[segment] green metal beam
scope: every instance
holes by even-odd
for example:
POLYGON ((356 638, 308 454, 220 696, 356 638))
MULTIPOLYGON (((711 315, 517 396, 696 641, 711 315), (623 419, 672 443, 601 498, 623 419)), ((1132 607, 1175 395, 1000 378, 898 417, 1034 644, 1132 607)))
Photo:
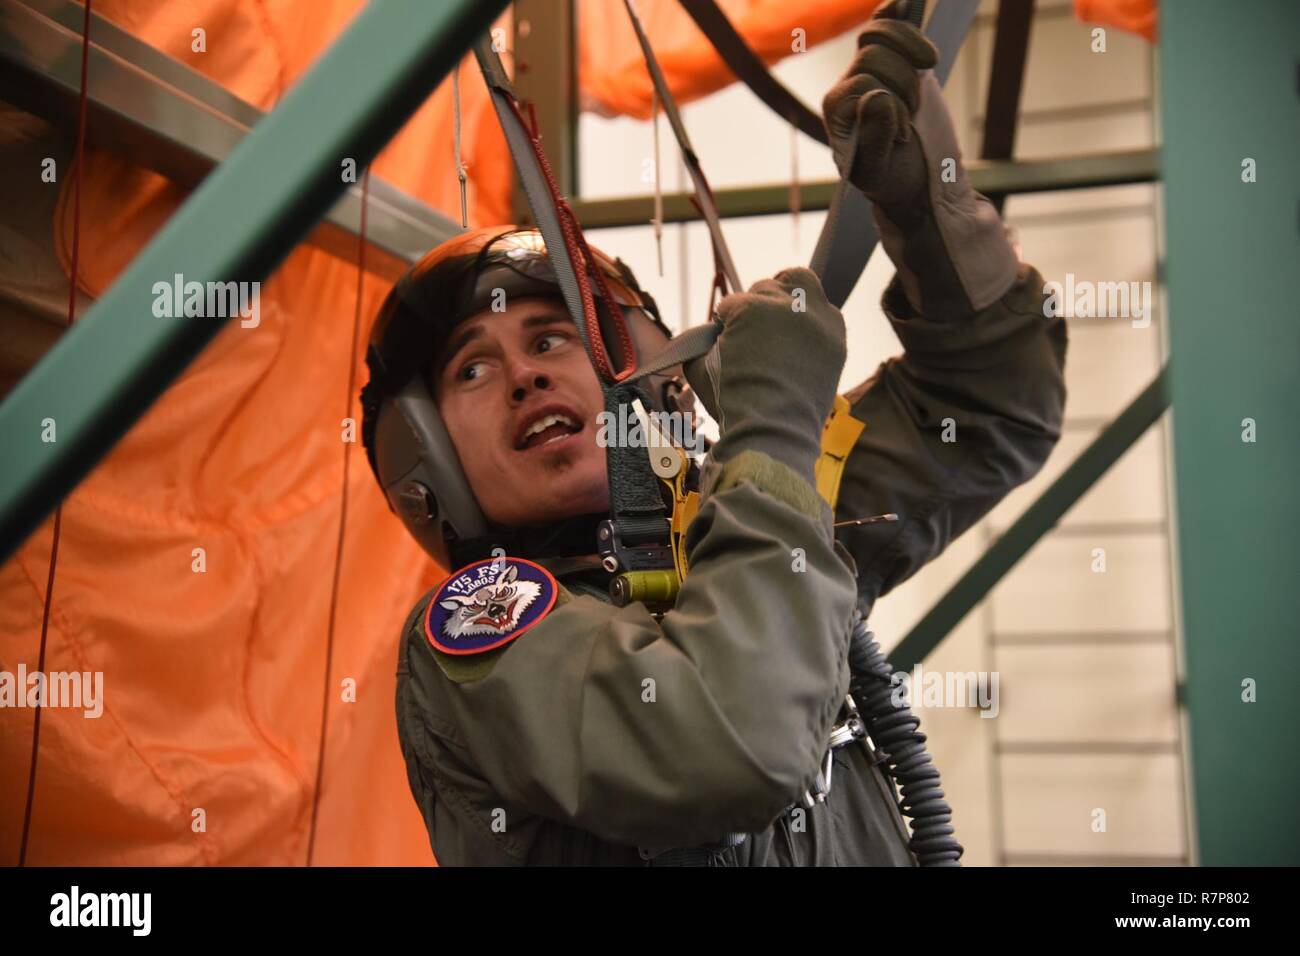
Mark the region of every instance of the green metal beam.
POLYGON ((937 646, 1033 546, 1146 431, 1168 407, 1167 370, 1161 372, 1140 394, 1078 457, 932 608, 892 651, 888 658, 896 670, 909 672, 937 646))
MULTIPOLYGON (((514 0, 514 69, 512 84, 519 99, 532 104, 547 156, 562 194, 571 200, 578 195, 578 134, 577 25, 573 0, 514 0)), ((512 205, 515 223, 531 221, 531 213, 526 199, 516 181, 512 205)))
POLYGON ((181 274, 186 281, 258 281, 268 275, 343 193, 342 162, 346 157, 365 167, 506 5, 504 0, 381 0, 366 6, 339 40, 197 190, 91 310, 59 342, 0 405, 0 560, 5 560, 224 326, 221 318, 160 319, 153 315, 154 285, 181 274), (54 422, 54 441, 47 441, 49 421, 54 422))
MULTIPOLYGON (((1015 161, 970 161, 965 164, 975 189, 987 195, 1025 193, 1111 186, 1153 181, 1158 178, 1158 153, 1153 149, 1138 149, 1076 157, 1015 161)), ((713 191, 722 218, 784 214, 789 213, 791 200, 789 183, 759 186, 724 188, 713 191)), ((582 225, 589 230, 647 224, 653 216, 653 195, 570 202, 582 225)), ((801 211, 827 210, 839 181, 799 183, 798 201, 801 211)), ((664 197, 664 222, 685 222, 700 219, 688 193, 667 193, 664 197)))
MULTIPOLYGON (((108 19, 92 12, 88 53, 87 143, 109 150, 146 169, 153 169, 190 191, 220 164, 265 114, 189 66, 163 54, 108 19)), ((0 0, 0 84, 7 102, 43 118, 75 138, 78 123, 84 5, 73 0, 0 0)), ((430 248, 460 232, 459 224, 371 175, 367 195, 367 270, 395 281, 430 248)), ((346 261, 357 261, 361 205, 361 185, 351 185, 305 240, 346 261)), ((59 321, 66 322, 66 305, 59 321)))
POLYGON ((1300 259, 1300 195, 1296 175, 1300 144, 1300 5, 1293 0, 1258 0, 1225 19, 1225 6, 1210 0, 1182 0, 1161 5, 1161 83, 1173 424, 1186 703, 1199 863, 1214 866, 1300 865, 1300 817, 1295 807, 1300 770, 1300 698, 1296 685, 1300 670, 1300 428, 1300 315, 1294 283, 1300 259))

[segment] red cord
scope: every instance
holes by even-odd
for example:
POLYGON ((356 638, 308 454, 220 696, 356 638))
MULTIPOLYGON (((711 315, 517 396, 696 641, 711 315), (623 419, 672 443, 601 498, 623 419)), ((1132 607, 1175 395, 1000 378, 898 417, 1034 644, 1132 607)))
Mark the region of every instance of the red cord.
POLYGON ((554 205, 579 290, 587 339, 597 373, 605 382, 623 381, 637 370, 637 359, 626 320, 619 303, 611 294, 599 265, 595 263, 576 215, 561 194, 551 166, 540 142, 535 114, 531 103, 527 107, 532 124, 525 124, 518 102, 512 98, 507 99, 521 125, 531 126, 530 145, 539 163, 554 205), (590 277, 593 273, 610 312, 611 321, 618 336, 624 363, 616 373, 606 347, 590 285, 590 277))
MULTIPOLYGON (((326 748, 329 707, 333 677, 333 654, 341 573, 341 564, 348 507, 348 495, 351 451, 353 442, 344 442, 341 502, 327 631, 326 667, 322 701, 318 756, 307 852, 307 866, 313 865, 326 748)), ((355 389, 356 355, 360 331, 364 287, 368 196, 370 170, 368 166, 363 174, 359 237, 357 292, 349 357, 348 383, 345 399, 345 418, 351 417, 355 389)))
MULTIPOLYGON (((74 214, 69 286, 68 323, 70 328, 75 319, 79 245, 79 227, 81 215, 81 193, 88 97, 87 92, 89 37, 91 18, 91 0, 84 0, 84 11, 78 125, 74 157, 74 214)), ((36 781, 42 706, 39 697, 35 710, 29 776, 19 854, 18 866, 25 866, 29 843, 36 781)), ((55 511, 49 569, 43 609, 38 659, 38 672, 44 675, 48 637, 48 630, 61 530, 61 501, 55 511)))

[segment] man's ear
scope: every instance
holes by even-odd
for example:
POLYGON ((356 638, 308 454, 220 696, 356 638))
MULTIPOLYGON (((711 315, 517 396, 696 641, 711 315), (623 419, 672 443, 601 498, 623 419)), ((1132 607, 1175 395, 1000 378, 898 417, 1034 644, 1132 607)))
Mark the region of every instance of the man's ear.
MULTIPOLYGON (((628 319, 628 325, 639 359, 645 359, 660 351, 670 340, 651 318, 640 309, 635 307, 625 307, 625 314, 628 319)), ((680 374, 680 366, 676 372, 680 374)))
POLYGON ((437 565, 442 569, 444 574, 450 574, 453 569, 450 563, 450 552, 444 536, 439 534, 439 542, 435 549, 436 553, 432 556, 437 565))
POLYGON ((427 367, 423 375, 424 383, 435 406, 438 407, 440 403, 440 390, 442 366, 441 356, 436 356, 427 367))

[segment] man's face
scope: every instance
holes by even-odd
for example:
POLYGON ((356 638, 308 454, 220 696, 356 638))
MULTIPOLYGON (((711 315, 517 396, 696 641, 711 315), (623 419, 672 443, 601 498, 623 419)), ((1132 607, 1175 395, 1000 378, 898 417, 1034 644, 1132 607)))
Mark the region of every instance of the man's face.
POLYGON ((604 408, 602 390, 570 317, 560 301, 546 297, 514 298, 504 312, 485 310, 458 324, 429 372, 432 391, 475 496, 488 520, 505 527, 540 525, 566 517, 609 510, 605 451, 596 444, 597 416, 604 408))

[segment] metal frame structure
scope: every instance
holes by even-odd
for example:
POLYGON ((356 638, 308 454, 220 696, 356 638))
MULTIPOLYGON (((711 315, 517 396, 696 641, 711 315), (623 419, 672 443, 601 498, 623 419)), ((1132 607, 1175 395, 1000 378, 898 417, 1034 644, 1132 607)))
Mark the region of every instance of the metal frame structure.
MULTIPOLYGON (((577 196, 579 181, 577 127, 578 104, 577 49, 577 26, 574 0, 513 0, 514 70, 513 84, 517 94, 531 104, 545 143, 547 155, 561 192, 568 197, 577 196)), ((531 211, 521 191, 516 189, 512 204, 515 223, 526 223, 531 220, 531 211)))
MULTIPOLYGON (((103 20, 92 31, 103 80, 127 84, 139 97, 94 93, 105 136, 183 183, 231 152, 257 117, 257 110, 103 20)), ((1166 407, 1163 376, 1152 384, 897 646, 890 660, 899 668, 923 659, 1009 569, 1146 429, 1166 407)), ((553 162, 558 179, 576 188, 576 101, 571 59, 552 55, 542 36, 568 38, 560 47, 571 52, 575 41, 572 0, 563 0, 559 24, 529 17, 539 0, 517 0, 515 50, 520 93, 546 104, 538 120, 547 142, 555 147, 553 162), (548 22, 545 32, 524 25, 534 22, 548 22)), ((0 0, 0 26, 17 25, 40 44, 0 44, 0 70, 27 77, 28 99, 51 118, 67 116, 69 43, 81 44, 70 0, 0 0), (51 47, 43 57, 23 46, 39 49, 51 47)), ((1017 162, 1006 159, 973 161, 967 165, 974 187, 987 194, 1000 195, 1152 181, 1158 175, 1155 150, 1132 150, 1079 158, 1017 162)), ((458 228, 443 216, 381 185, 367 236, 399 236, 388 248, 409 262, 458 228), (383 201, 396 196, 396 212, 383 201)), ((11 492, 26 481, 28 498, 48 510, 58 499, 34 484, 43 475, 62 473, 56 465, 27 475, 5 475, 0 482, 0 554, 7 555, 17 544, 8 529, 35 526, 30 515, 13 515, 11 492)), ((719 212, 726 217, 779 214, 790 210, 790 190, 787 184, 717 190, 719 212)), ((652 215, 653 196, 572 202, 578 217, 590 229, 646 223, 652 215)), ((0 408, 0 439, 15 416, 11 405, 30 405, 44 395, 43 382, 57 373, 44 360, 0 408)), ((815 210, 829 207, 837 181, 799 184, 800 209, 815 210)), ((690 221, 698 217, 688 193, 663 196, 664 222, 690 221)), ((991 109, 986 132, 993 130, 995 151, 1004 153, 1015 126, 1002 107, 991 109)), ((1017 34, 1011 45, 1020 54, 998 87, 1018 93, 1023 65, 1023 37, 1017 34)), ((338 237, 355 236, 351 210, 335 210, 330 221, 338 237)), ((167 229, 194 223, 199 214, 189 214, 204 196, 205 183, 167 229)), ((79 353, 63 341, 52 356, 67 363, 79 353)), ((161 236, 133 263, 132 274, 155 252, 161 236)), ((57 463, 62 457, 48 446, 40 458, 57 463)), ((270 114, 281 122, 291 100, 270 114)), ((319 243, 332 251, 339 243, 327 236, 319 243)), ((87 319, 107 311, 108 298, 87 319)), ((280 124, 265 121, 256 134, 280 124)), ((123 293, 116 286, 109 295, 121 300, 123 293)), ((71 416, 75 428, 84 416, 71 416)))
MULTIPOLYGON (((91 143, 111 148, 114 152, 185 187, 194 188, 229 156, 266 114, 202 74, 166 56, 102 16, 93 13, 89 54, 88 137, 91 143)), ((70 132, 74 131, 79 94, 83 7, 72 0, 0 0, 0 83, 7 101, 70 132)), ((461 231, 450 219, 373 176, 370 180, 367 213, 368 270, 394 280, 429 248, 461 231)), ((362 192, 359 185, 347 187, 306 240, 340 258, 356 261, 362 192)))
POLYGON ((1169 406, 1166 372, 1162 371, 1130 404, 1016 520, 892 650, 889 660, 896 670, 909 671, 922 660, 944 639, 1014 566, 1106 472, 1161 416, 1169 406))
POLYGON ((367 6, 319 61, 203 182, 83 319, 75 324, 0 404, 0 447, 5 448, 6 464, 0 471, 0 559, 6 559, 221 329, 225 321, 161 320, 152 314, 153 284, 179 273, 194 281, 261 281, 344 193, 340 163, 348 157, 363 169, 506 6, 506 0, 389 0, 367 6), (55 441, 43 440, 44 422, 55 424, 55 441))
MULTIPOLYGON (((1014 145, 1020 114, 1019 108, 1034 11, 1034 0, 1003 0, 999 4, 996 20, 991 72, 988 85, 981 158, 985 160, 1010 160, 1014 153, 1014 145)), ((1007 193, 995 191, 987 194, 1001 214, 1007 193)))
MULTIPOLYGON (((974 188, 985 194, 1042 192, 1148 182, 1158 179, 1158 151, 1141 149, 1102 153, 1084 157, 1021 161, 969 161, 964 164, 974 188)), ((718 188, 713 192, 723 218, 787 214, 791 211, 791 184, 776 184, 763 186, 718 188)), ((585 228, 609 228, 646 224, 653 214, 653 195, 570 202, 585 228)), ((797 188, 799 210, 816 211, 828 209, 839 181, 828 180, 799 183, 797 188)), ((663 197, 663 222, 687 222, 699 219, 687 193, 665 193, 663 197)))
MULTIPOLYGON (((301 236, 350 258, 360 198, 339 180, 339 160, 350 156, 363 168, 506 5, 506 0, 388 0, 370 5, 275 110, 266 117, 108 24, 92 44, 93 130, 159 171, 198 188, 88 315, 74 326, 0 406, 0 443, 8 461, 0 474, 0 560, 8 556, 220 329, 220 322, 162 321, 150 315, 152 281, 180 272, 195 280, 257 280, 267 275, 301 236), (110 97, 110 78, 140 92, 140 97, 110 97), (45 419, 57 422, 58 442, 40 440, 45 419)), ((1266 336, 1238 337, 1240 359, 1264 370, 1228 394, 1218 373, 1223 344, 1223 288, 1212 285, 1226 258, 1252 282, 1252 313, 1287 314, 1285 248, 1295 248, 1295 222, 1265 245, 1250 239, 1257 222, 1287 219, 1272 210, 1204 191, 1235 143, 1204 144, 1202 118, 1208 102, 1248 141, 1260 124, 1238 105, 1256 71, 1206 70, 1201 56, 1225 38, 1210 3, 1201 0, 1164 8, 1166 148, 1180 153, 1180 165, 1167 168, 1172 304, 1180 319, 1172 374, 1161 373, 902 641, 890 660, 902 670, 926 656, 1012 566, 1175 400, 1183 421, 1176 442, 1188 660, 1188 705, 1192 721, 1203 862, 1258 862, 1295 852, 1295 815, 1285 817, 1289 842, 1269 842, 1260 819, 1284 815, 1285 783, 1298 778, 1294 757, 1251 768, 1255 794, 1270 802, 1227 820, 1243 772, 1232 747, 1283 716, 1296 726, 1297 704, 1228 708, 1238 676, 1265 679, 1262 639, 1240 634, 1242 607, 1277 640, 1294 618, 1285 575, 1251 581, 1237 573, 1227 594, 1214 586, 1226 562, 1249 568, 1253 534, 1298 516, 1295 499, 1284 494, 1298 463, 1294 442, 1260 443, 1252 461, 1223 436, 1252 410, 1278 435, 1285 431, 1285 384, 1294 385, 1294 354, 1281 362, 1266 336), (1227 514, 1215 484, 1259 491, 1227 514), (1209 244, 1227 223, 1240 241, 1209 244), (1218 422, 1211 438, 1198 422, 1218 422)), ((81 43, 66 0, 0 0, 0 75, 28 108, 57 120, 68 116, 69 43, 81 43)), ((989 144, 997 158, 969 164, 975 187, 990 195, 1154 181, 1159 175, 1154 150, 1050 161, 1010 162, 1005 117, 989 144)), ((572 74, 573 3, 564 0, 564 56, 547 55, 537 36, 523 37, 515 53, 529 56, 516 86, 549 106, 540 118, 561 184, 576 192, 576 98, 572 74)), ((408 262, 458 228, 451 221, 372 180, 369 241, 408 262)), ((1276 64, 1295 70, 1295 14, 1278 5, 1244 25, 1276 64)), ((788 185, 717 191, 720 214, 729 217, 789 212, 788 185)), ((652 197, 572 203, 582 222, 591 229, 648 222, 652 197)), ((1294 89, 1278 124, 1257 148, 1281 169, 1297 152, 1294 89)), ((1295 536, 1270 543, 1268 557, 1281 571, 1298 567, 1295 536)), ((827 208, 836 183, 801 184, 800 208, 827 208)), ((665 222, 697 218, 685 195, 664 196, 665 222)), ((1238 64, 1259 62, 1240 34, 1238 64)), ((1023 70, 1023 39, 1014 35, 1008 42, 1023 70)), ((1018 93, 1021 77, 1012 73, 998 87, 1018 93)))
POLYGON ((1170 324, 1170 392, 1174 407, 1173 444, 1183 616, 1185 689, 1199 859, 1206 865, 1293 865, 1300 854, 1300 824, 1292 800, 1300 772, 1300 749, 1293 738, 1300 721, 1297 571, 1300 566, 1300 445, 1296 427, 1300 325, 1293 278, 1300 258, 1300 198, 1294 174, 1300 149, 1300 6, 1288 0, 1255 3, 1225 31, 1221 5, 1204 0, 1162 4, 1162 114, 1166 153, 1179 158, 1165 167, 1169 309, 1178 320, 1170 324))

